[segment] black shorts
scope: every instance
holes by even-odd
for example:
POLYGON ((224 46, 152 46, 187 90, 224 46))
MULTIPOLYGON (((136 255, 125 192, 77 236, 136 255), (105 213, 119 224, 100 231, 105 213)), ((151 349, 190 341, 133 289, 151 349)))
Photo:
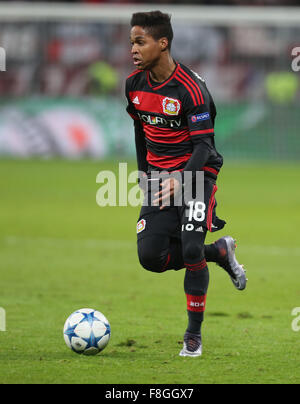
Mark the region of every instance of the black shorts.
POLYGON ((216 216, 216 209, 217 203, 215 197, 217 189, 215 181, 209 177, 205 177, 204 186, 204 197, 200 198, 203 200, 192 200, 183 202, 180 206, 175 206, 173 201, 168 207, 166 207, 161 211, 159 206, 152 206, 151 202, 151 186, 148 186, 148 190, 145 194, 145 198, 150 206, 142 206, 137 225, 137 234, 138 240, 142 239, 148 236, 159 235, 170 237, 182 238, 183 234, 196 236, 196 233, 203 233, 207 231, 214 232, 222 229, 227 222, 220 219, 216 216))

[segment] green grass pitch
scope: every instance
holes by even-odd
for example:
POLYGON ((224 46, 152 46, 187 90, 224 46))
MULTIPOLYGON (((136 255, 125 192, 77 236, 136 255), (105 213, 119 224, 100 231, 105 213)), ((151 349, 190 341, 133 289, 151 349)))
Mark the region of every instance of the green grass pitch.
MULTIPOLYGON (((165 383, 300 383, 299 343, 300 333, 292 330, 292 310, 300 305, 299 261, 300 195, 299 180, 300 166, 289 164, 225 164, 218 183, 218 215, 229 222, 222 232, 207 236, 209 242, 223 235, 230 234, 238 239, 238 259, 246 266, 249 279, 247 291, 241 292, 236 290, 225 272, 213 264, 210 265, 210 285, 203 334, 203 356, 199 358, 182 358, 178 356, 187 321, 183 283, 184 271, 153 274, 142 269, 137 260, 135 227, 139 209, 130 207, 100 208, 96 203, 96 174, 103 169, 118 169, 118 162, 13 161, 1 160, 0 165, 0 306, 6 310, 6 331, 0 332, 0 383, 98 383, 102 384, 165 383), (112 338, 107 348, 94 358, 77 355, 66 347, 61 332, 67 316, 82 307, 91 307, 101 311, 108 317, 112 328, 112 338)), ((132 162, 130 168, 136 169, 132 162)))

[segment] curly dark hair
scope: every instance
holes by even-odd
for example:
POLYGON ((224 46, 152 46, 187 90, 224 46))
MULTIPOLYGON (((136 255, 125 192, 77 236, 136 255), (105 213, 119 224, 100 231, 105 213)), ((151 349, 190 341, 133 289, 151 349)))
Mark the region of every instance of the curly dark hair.
POLYGON ((159 40, 161 38, 166 37, 168 40, 168 48, 170 51, 173 38, 173 31, 171 23, 171 15, 165 14, 160 11, 152 11, 150 12, 140 12, 132 14, 131 22, 131 26, 140 26, 146 30, 155 40, 159 40))

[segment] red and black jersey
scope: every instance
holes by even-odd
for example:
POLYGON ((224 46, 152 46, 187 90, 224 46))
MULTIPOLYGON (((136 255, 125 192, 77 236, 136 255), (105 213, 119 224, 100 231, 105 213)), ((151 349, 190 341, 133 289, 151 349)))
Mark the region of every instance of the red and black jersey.
POLYGON ((149 71, 135 71, 126 80, 126 95, 128 102, 127 111, 134 120, 142 125, 146 148, 146 158, 150 169, 174 171, 184 169, 191 157, 196 146, 203 142, 203 138, 210 138, 209 154, 205 166, 197 167, 198 170, 204 170, 217 175, 223 163, 223 158, 216 150, 214 140, 214 126, 216 114, 215 105, 203 79, 184 65, 178 63, 172 75, 164 83, 156 83, 151 80, 149 71))

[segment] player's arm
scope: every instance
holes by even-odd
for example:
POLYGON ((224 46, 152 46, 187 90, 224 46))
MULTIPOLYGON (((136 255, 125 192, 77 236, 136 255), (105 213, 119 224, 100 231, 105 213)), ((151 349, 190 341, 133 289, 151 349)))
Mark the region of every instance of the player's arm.
POLYGON ((213 147, 213 140, 211 136, 203 136, 195 142, 194 141, 194 146, 192 155, 190 159, 186 165, 183 171, 184 172, 188 172, 188 171, 192 172, 193 176, 194 176, 196 172, 202 169, 206 164, 209 158, 211 150, 213 147))
MULTIPOLYGON (((201 101, 197 102, 188 95, 185 96, 184 108, 193 146, 193 151, 191 157, 184 168, 183 173, 188 171, 192 172, 192 179, 196 176, 196 172, 202 170, 208 160, 213 147, 215 108, 208 91, 201 93, 201 101)), ((180 187, 180 183, 174 178, 170 178, 163 182, 161 190, 157 195, 157 199, 153 202, 158 203, 168 201, 170 197, 177 193, 180 187)), ((160 208, 163 209, 164 205, 160 208)), ((183 184, 186 186, 189 184, 183 184)))
POLYGON ((138 121, 134 121, 135 139, 136 153, 138 169, 140 171, 146 173, 148 168, 148 165, 146 157, 147 157, 147 151, 144 131, 140 122, 138 121))
POLYGON ((214 147, 214 124, 216 112, 214 104, 206 87, 203 87, 201 94, 201 102, 199 103, 195 102, 190 99, 186 99, 185 109, 186 107, 186 116, 190 133, 191 141, 193 145, 193 152, 191 157, 184 169, 184 172, 189 171, 195 176, 196 172, 202 170, 209 158, 211 151, 214 147))
POLYGON ((146 157, 147 155, 146 143, 145 138, 145 134, 141 123, 137 115, 134 107, 130 99, 129 94, 128 83, 126 83, 126 96, 128 103, 128 105, 126 109, 129 115, 130 115, 134 122, 135 142, 136 152, 137 164, 139 172, 144 173, 139 176, 139 184, 143 189, 142 180, 144 174, 145 177, 148 169, 148 165, 146 157))

